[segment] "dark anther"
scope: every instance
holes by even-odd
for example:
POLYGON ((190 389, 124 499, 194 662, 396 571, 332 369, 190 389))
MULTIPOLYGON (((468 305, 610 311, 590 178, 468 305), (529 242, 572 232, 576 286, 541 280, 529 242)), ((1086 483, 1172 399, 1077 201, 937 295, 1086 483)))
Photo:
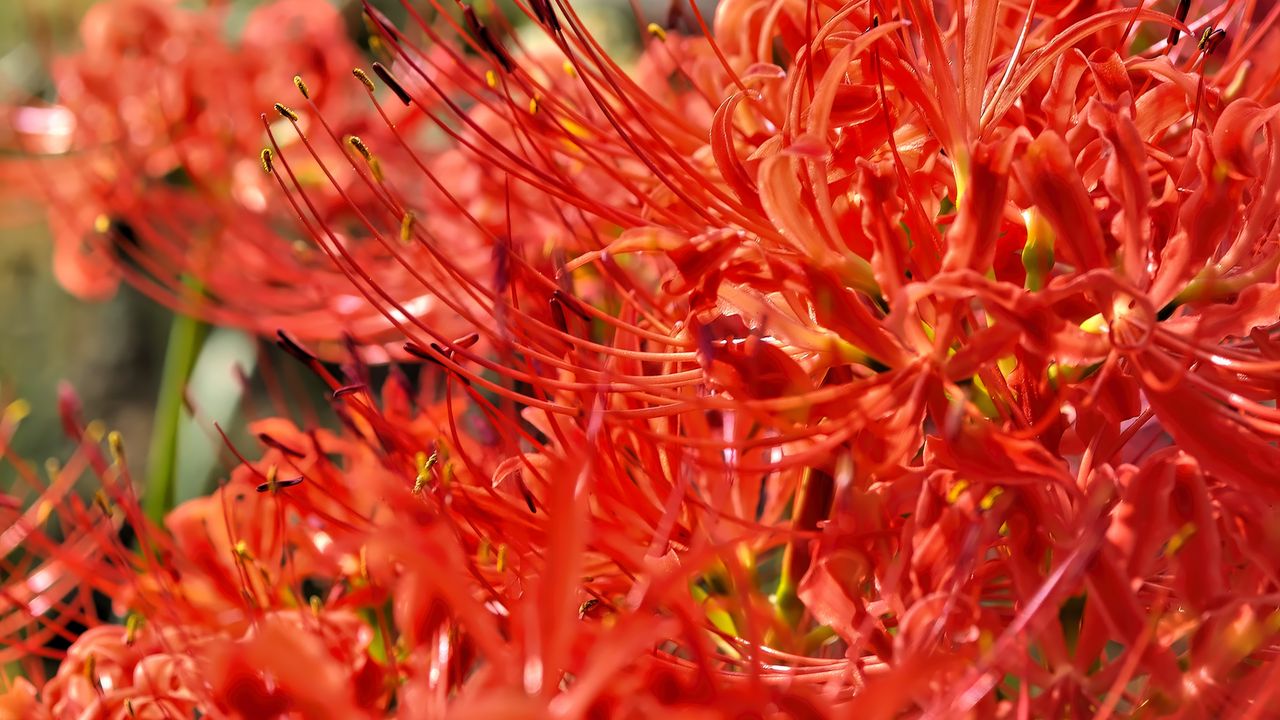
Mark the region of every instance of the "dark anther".
POLYGON ((291 479, 270 481, 259 484, 256 488, 257 492, 262 493, 270 491, 284 489, 298 485, 303 482, 303 477, 297 477, 291 479))
POLYGON ((550 0, 530 0, 531 7, 537 20, 550 28, 554 31, 558 32, 561 28, 553 6, 550 0))
POLYGON ((125 260, 129 258, 129 250, 141 248, 141 242, 136 230, 128 221, 118 217, 110 217, 103 215, 96 220, 96 227, 109 243, 113 252, 118 259, 125 260))
POLYGON ((502 67, 508 73, 513 70, 513 64, 503 48, 499 45, 488 28, 478 19, 472 6, 463 5, 464 19, 468 30, 484 48, 502 67))
POLYGON ((286 352, 305 364, 309 365, 317 361, 317 357, 302 346, 299 342, 283 329, 277 330, 277 344, 286 352))
POLYGON ((511 264, 510 259, 511 247, 509 238, 499 237, 492 249, 492 258, 495 289, 500 293, 505 291, 510 287, 511 271, 511 264))
POLYGON ((878 374, 889 371, 891 368, 873 357, 868 356, 864 361, 865 366, 878 374))
POLYGON ((580 307, 575 299, 561 290, 556 288, 551 295, 557 301, 565 308, 573 312, 585 321, 590 321, 591 317, 580 307))
MULTIPOLYGON (((1176 20, 1180 23, 1185 22, 1190 6, 1190 0, 1180 0, 1179 4, 1176 10, 1175 15, 1176 20)), ((1176 26, 1170 29, 1168 37, 1168 44, 1173 47, 1178 41, 1180 36, 1180 32, 1176 26)))
POLYGON ((412 98, 392 75, 388 69, 380 63, 374 62, 372 67, 376 75, 394 92, 404 105, 408 106, 412 104, 412 98))
POLYGON ((332 392, 332 397, 335 399, 339 399, 349 395, 366 389, 366 385, 363 383, 357 383, 339 387, 332 392))
MULTIPOLYGON (((431 352, 413 343, 405 343, 403 346, 406 352, 413 356, 436 364, 448 371, 449 369, 438 357, 431 352)), ((448 357, 452 360, 453 352, 433 342, 430 345, 432 349, 441 356, 448 357)), ((461 375, 453 374, 456 378, 466 386, 471 387, 471 381, 466 377, 461 375)))
POLYGON ((1209 28, 1205 32, 1200 41, 1198 47, 1205 55, 1209 55, 1213 54, 1217 47, 1226 37, 1226 30, 1220 29, 1209 28))
POLYGON ((554 296, 549 299, 549 306, 553 320, 557 328, 560 332, 568 334, 568 328, 567 321, 562 304, 557 297, 554 296))
POLYGON ((579 610, 579 619, 585 619, 589 617, 594 618, 600 613, 597 609, 601 604, 601 600, 594 598, 590 598, 581 604, 579 610))
MULTIPOLYGON (((436 355, 424 348, 414 343, 409 342, 404 344, 403 349, 411 355, 417 358, 429 361, 438 365, 442 364, 436 355)), ((432 343, 433 347, 436 344, 432 343)))
POLYGON ((278 450, 284 454, 299 458, 305 458, 306 454, 286 445, 270 435, 266 433, 259 433, 258 438, 264 445, 278 450))

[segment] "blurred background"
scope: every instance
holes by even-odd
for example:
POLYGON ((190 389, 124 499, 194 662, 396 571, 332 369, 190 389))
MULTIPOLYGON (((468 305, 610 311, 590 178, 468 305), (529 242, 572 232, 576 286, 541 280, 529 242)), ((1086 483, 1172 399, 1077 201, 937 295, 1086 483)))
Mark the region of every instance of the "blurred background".
MULTIPOLYGON (((0 283, 0 408, 20 397, 33 407, 13 442, 13 454, 39 463, 48 457, 65 457, 72 445, 61 430, 58 409, 59 387, 72 387, 82 402, 85 421, 97 419, 123 434, 133 477, 148 478, 148 449, 162 436, 176 413, 160 409, 166 351, 175 316, 123 283, 111 299, 91 303, 73 297, 55 281, 46 211, 18 192, 29 184, 27 159, 4 140, 7 128, 0 128, 0 283)), ((227 428, 233 439, 251 442, 244 432, 245 419, 270 414, 258 383, 249 385, 250 398, 241 397, 245 385, 236 374, 253 377, 259 362, 275 362, 271 345, 233 330, 201 328, 204 337, 186 395, 199 410, 199 422, 179 409, 175 459, 176 502, 203 492, 228 470, 228 462, 212 424, 227 428)), ((0 0, 0 109, 58 101, 49 67, 51 58, 78 50, 81 20, 95 0, 0 0)), ((573 4, 616 58, 624 61, 639 44, 630 0, 581 0, 573 4)), ((233 39, 249 13, 265 0, 154 0, 195 8, 217 5, 226 11, 226 35, 233 39)), ((368 47, 359 0, 308 0, 337 6, 353 39, 360 47, 368 47)), ((397 22, 406 16, 400 0, 376 0, 373 4, 397 22)), ((649 18, 662 22, 670 10, 667 0, 641 2, 649 18)), ((13 471, 0 462, 0 492, 10 486, 13 471)))
MULTIPOLYGON (((64 453, 67 443, 60 428, 56 406, 58 384, 65 380, 80 392, 90 417, 98 417, 132 437, 147 438, 158 387, 155 379, 162 361, 170 314, 125 287, 108 302, 84 303, 63 290, 53 279, 51 245, 43 211, 9 192, 21 184, 21 158, 10 151, 0 161, 0 181, 9 186, 0 188, 0 405, 19 397, 29 401, 34 409, 15 439, 15 453, 38 461, 64 453)), ((0 3, 0 104, 10 107, 36 99, 55 99, 45 58, 76 46, 79 20, 93 0, 5 0, 0 3)), ((0 473, 0 486, 8 483, 0 473)))

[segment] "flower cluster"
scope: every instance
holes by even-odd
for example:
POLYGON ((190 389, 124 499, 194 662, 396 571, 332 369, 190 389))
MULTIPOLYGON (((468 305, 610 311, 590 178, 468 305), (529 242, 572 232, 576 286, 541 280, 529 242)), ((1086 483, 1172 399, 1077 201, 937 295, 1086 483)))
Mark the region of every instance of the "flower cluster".
MULTIPOLYGON (((123 28, 86 37, 85 63, 67 77, 67 105, 80 121, 111 107, 122 135, 78 158, 70 196, 53 192, 55 216, 112 217, 122 223, 86 241, 102 252, 128 226, 132 261, 107 260, 134 283, 200 288, 180 306, 277 336, 282 348, 328 383, 341 429, 300 428, 284 418, 258 422, 262 458, 243 462, 218 492, 176 508, 159 529, 140 516, 120 447, 63 412, 82 453, 46 483, 24 469, 34 500, 6 500, 0 556, 13 552, 0 620, 19 657, 38 658, 54 635, 75 640, 48 683, 15 685, 0 700, 33 716, 422 717, 1208 717, 1272 717, 1280 707, 1280 447, 1280 134, 1279 8, 1237 0, 1178 3, 1167 12, 1112 0, 1001 2, 721 0, 712 23, 691 3, 671 18, 693 34, 649 24, 640 57, 622 65, 563 0, 517 3, 541 43, 497 12, 408 4, 401 26, 365 3, 377 64, 338 70, 327 32, 264 30, 265 55, 200 40, 200 51, 262 60, 230 79, 256 91, 211 95, 207 78, 152 103, 139 88, 174 81, 198 68, 194 16, 158 0, 134 0, 98 9, 153 20, 131 45, 123 28), (156 78, 82 80, 96 52, 115 52, 156 78), (103 478, 97 509, 62 500, 85 467, 103 478), (262 139, 261 177, 241 176, 246 155, 217 151, 262 139), (89 589, 109 597, 124 624, 98 625, 89 589), (137 49, 190 48, 181 62, 158 63, 137 49), (371 383, 367 360, 398 363, 380 389, 371 383), (293 100, 256 93, 285 73, 293 100), (249 130, 240 103, 275 108, 249 130), (220 132, 199 125, 209 114, 236 119, 220 132), (304 347, 325 342, 336 369, 304 347), (191 117, 171 124, 177 96, 191 117)), ((329 18, 316 4, 292 0, 259 11, 329 18)), ((0 450, 21 413, 0 424, 0 450)))
MULTIPOLYGON (((294 89, 291 78, 301 72, 317 84, 336 85, 361 59, 340 14, 325 2, 276 0, 250 12, 238 34, 229 39, 224 29, 234 19, 226 3, 195 10, 161 0, 114 0, 94 6, 83 20, 80 52, 56 60, 51 68, 58 91, 57 105, 21 108, 12 113, 17 145, 45 157, 26 165, 25 184, 49 207, 57 277, 64 287, 82 298, 99 299, 112 295, 122 277, 146 295, 209 322, 269 335, 282 328, 334 354, 344 332, 371 339, 387 329, 388 323, 353 291, 341 272, 299 236, 290 207, 271 195, 273 186, 261 173, 257 156, 263 133, 253 120, 281 94, 294 89)), ((317 94, 316 101, 341 133, 377 135, 382 125, 355 96, 335 89, 317 94)), ((368 266, 379 266, 382 286, 408 302, 415 285, 375 247, 353 245, 349 250, 368 266)), ((332 225, 350 221, 339 198, 317 192, 316 205, 332 225)), ((432 313, 429 300, 419 298, 419 311, 444 327, 452 323, 450 314, 432 313)), ((417 120, 398 112, 391 119, 411 127, 417 120)), ((313 186, 320 177, 318 168, 307 167, 313 186)))

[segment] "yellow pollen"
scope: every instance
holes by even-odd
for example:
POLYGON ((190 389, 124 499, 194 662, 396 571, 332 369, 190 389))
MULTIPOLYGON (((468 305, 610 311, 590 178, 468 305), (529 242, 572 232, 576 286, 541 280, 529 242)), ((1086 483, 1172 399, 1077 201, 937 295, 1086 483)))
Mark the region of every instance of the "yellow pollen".
POLYGON ((985 629, 980 632, 978 640, 980 650, 985 653, 994 645, 994 636, 990 630, 985 630, 985 629))
POLYGON ((487 70, 485 73, 485 79, 486 83, 489 88, 494 89, 497 87, 497 78, 496 73, 492 70, 487 70))
POLYGON ((290 108, 278 102, 274 104, 275 110, 283 117, 293 122, 298 122, 299 118, 298 114, 290 108))
POLYGON ((989 510, 993 508, 997 499, 1005 492, 1000 486, 995 486, 980 500, 979 507, 983 510, 989 510))
POLYGON ((111 224, 110 218, 104 214, 100 214, 95 217, 94 224, 94 230, 99 234, 105 234, 110 230, 111 224))
POLYGON ((651 35, 659 40, 665 40, 667 36, 666 30, 656 23, 649 23, 647 27, 647 32, 651 35))
POLYGON ((125 642, 127 646, 131 646, 136 642, 137 636, 142 624, 142 616, 135 614, 130 614, 126 620, 125 629, 125 642))
POLYGON ((11 402, 6 408, 3 416, 6 423, 11 424, 19 423, 31 414, 31 405, 27 400, 20 398, 11 402))
POLYGON ((500 573, 505 572, 507 564, 508 550, 508 546, 505 544, 499 544, 497 553, 496 570, 500 573))
POLYGON ((262 167, 267 174, 271 174, 273 171, 273 154, 271 148, 264 148, 261 152, 260 156, 262 167))
POLYGON ((1182 548, 1190 537, 1195 534, 1197 527, 1193 522, 1187 522, 1170 538, 1166 545, 1165 552, 1165 556, 1173 556, 1182 548))
POLYGON ((413 212, 406 212, 402 218, 400 229, 400 239, 402 243, 408 244, 412 241, 415 218, 413 212))
POLYGON ((561 126, 572 135, 579 138, 586 138, 589 134, 588 130, 583 126, 567 118, 561 121, 561 126))
POLYGON ((322 610, 322 601, 318 596, 312 595, 309 599, 309 603, 310 609, 314 617, 319 618, 322 610))
POLYGON ((967 480, 961 480, 952 485, 946 496, 947 502, 953 504, 958 501, 963 492, 970 486, 967 480))
POLYGON ((1225 162, 1219 161, 1213 167, 1212 176, 1215 182, 1222 183, 1226 181, 1230 174, 1230 168, 1225 162))
POLYGON ((430 470, 436 463, 438 458, 438 454, 434 452, 428 457, 425 452, 418 452, 415 457, 415 462, 418 467, 417 475, 415 480, 414 493, 417 494, 421 492, 423 488, 430 478, 430 470))
POLYGON ((296 74, 292 80, 304 99, 309 99, 309 89, 301 77, 296 74))
POLYGON ((94 502, 105 515, 110 516, 113 514, 113 509, 109 499, 103 490, 99 489, 94 493, 94 502))
POLYGON ((531 97, 529 103, 529 114, 537 114, 539 107, 539 103, 537 97, 531 97))
POLYGON ((1102 334, 1107 332, 1107 325, 1105 319, 1101 313, 1099 313, 1085 320, 1080 326, 1081 330, 1091 334, 1102 334))
POLYGON ((1248 62, 1243 62, 1231 81, 1223 92, 1223 97, 1229 100, 1235 99, 1243 87, 1248 74, 1252 68, 1252 64, 1248 62))
POLYGON ((370 93, 374 92, 375 87, 372 81, 361 68, 353 68, 352 73, 366 88, 370 93))
POLYGON ((569 77, 576 78, 577 76, 577 71, 575 67, 571 61, 565 60, 562 65, 563 70, 569 77))
POLYGON ((380 163, 367 146, 362 139, 354 135, 347 136, 347 141, 365 160, 375 181, 381 183, 384 178, 380 163))
POLYGON ((365 160, 369 160, 371 156, 371 152, 360 137, 353 135, 348 136, 347 142, 363 156, 365 160))
POLYGON ((39 526, 43 525, 51 515, 54 508, 54 503, 49 500, 43 500, 37 507, 37 511, 35 520, 35 524, 39 526))
POLYGON ((101 420, 94 419, 86 427, 84 433, 84 437, 91 442, 96 444, 102 441, 106 434, 106 424, 101 420))
POLYGON ((111 431, 107 436, 109 448, 114 462, 118 465, 124 465, 124 449, 121 434, 117 431, 111 431))

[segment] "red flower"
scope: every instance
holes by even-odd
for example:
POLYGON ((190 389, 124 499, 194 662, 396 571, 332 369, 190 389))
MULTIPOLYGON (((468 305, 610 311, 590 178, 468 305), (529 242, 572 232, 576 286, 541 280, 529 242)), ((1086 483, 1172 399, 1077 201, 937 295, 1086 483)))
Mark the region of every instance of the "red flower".
POLYGON ((1277 637, 1276 465, 1279 298, 1280 76, 1256 55, 1280 13, 1245 20, 1241 3, 1208 4, 1189 19, 1113 3, 971 3, 953 13, 919 1, 846 6, 727 0, 707 38, 682 38, 657 27, 631 74, 611 60, 568 5, 536 0, 525 8, 555 50, 523 53, 502 20, 464 8, 462 25, 412 14, 406 30, 369 11, 389 63, 349 81, 370 99, 369 132, 353 142, 312 94, 341 92, 304 74, 298 110, 278 104, 263 162, 316 245, 405 339, 404 353, 426 360, 416 397, 394 373, 377 402, 358 362, 336 377, 285 335, 284 345, 332 386, 341 436, 263 424, 266 457, 241 469, 219 494, 175 511, 172 539, 144 528, 142 547, 172 547, 150 587, 122 596, 163 626, 200 626, 225 611, 234 630, 196 655, 211 668, 203 707, 230 713, 396 712, 413 717, 715 715, 997 717, 1274 714, 1277 637), (303 581, 325 588, 316 613, 358 610, 378 637, 352 655, 317 628, 286 639, 272 619, 302 612, 303 581), (313 661, 327 688, 311 698, 293 656, 313 661), (405 298, 424 298, 456 315, 456 325, 427 318, 405 298), (454 148, 403 130, 410 118, 436 126, 454 148), (415 49, 418 32, 439 51, 415 49))
MULTIPOLYGON (((502 179, 508 231, 488 231, 499 269, 487 316, 470 318, 503 362, 410 318, 401 324, 413 350, 475 386, 544 412, 555 438, 559 422, 594 432, 628 477, 691 478, 683 512, 701 496, 720 507, 742 486, 798 488, 792 530, 823 534, 819 543, 793 535, 777 595, 795 632, 816 618, 839 634, 850 662, 900 665, 885 682, 931 673, 887 707, 984 707, 983 714, 1012 711, 991 689, 1015 672, 1049 715, 1081 701, 1114 708, 1130 678, 1145 677, 1142 694, 1124 700, 1202 709, 1249 697, 1246 689, 1205 697, 1200 678, 1183 670, 1200 662, 1179 643, 1212 644, 1218 625, 1190 617, 1173 633, 1152 624, 1207 604, 1182 595, 1211 575, 1216 606, 1265 602, 1268 560, 1236 558, 1226 537, 1263 521, 1231 498, 1247 492, 1272 505, 1277 490, 1248 469, 1274 456, 1276 371, 1264 329, 1280 321, 1271 296, 1276 277, 1274 83, 1251 84, 1245 59, 1255 43, 1217 32, 1234 7, 1201 8, 1194 42, 1173 46, 1182 19, 1101 2, 1080 15, 979 2, 962 15, 940 18, 931 5, 830 8, 727 2, 718 8, 716 42, 676 39, 657 29, 633 79, 587 41, 572 10, 543 2, 529 8, 572 72, 555 74, 555 61, 519 56, 494 25, 468 16, 473 45, 490 60, 489 82, 472 86, 477 110, 455 113, 474 163, 502 179), (1171 463, 1185 476, 1188 506, 1143 529, 1164 553, 1156 566, 1113 543, 1130 480, 1171 463), (1054 625, 1064 603, 1088 593, 1074 654, 1054 625), (563 218, 552 252, 539 252, 535 229, 549 202, 563 218), (1124 643, 1125 653, 1103 656, 1105 637, 1124 643)), ((418 81, 426 68, 400 31, 373 15, 398 69, 380 76, 403 101, 431 109, 450 96, 418 81)), ((752 630, 751 585, 735 584, 722 630, 787 648, 783 630, 752 630)), ((377 273, 330 251, 392 321, 407 316, 378 286, 377 273)), ((392 190, 381 202, 357 203, 376 236, 415 198, 392 190)), ((456 273, 428 223, 415 236, 443 273, 456 273)), ((275 160, 284 193, 302 193, 286 155, 275 160)), ((447 303, 461 303, 462 292, 429 282, 422 284, 447 303)), ((742 553, 768 555, 778 543, 742 540, 742 553)), ((673 540, 656 521, 648 554, 673 540)), ((692 552, 703 529, 695 521, 680 542, 692 552)), ((1270 18, 1256 18, 1247 38, 1273 32, 1270 18)), ((1244 673, 1240 689, 1264 676, 1244 673)))
MULTIPOLYGON (((209 321, 270 335, 281 328, 336 349, 344 331, 372 343, 386 334, 387 322, 362 302, 341 273, 291 231, 293 212, 270 197, 255 154, 261 140, 261 129, 246 121, 292 86, 291 77, 297 72, 325 87, 348 75, 358 59, 340 15, 328 4, 299 0, 276 0, 252 10, 234 41, 225 37, 229 8, 221 2, 193 11, 169 0, 116 0, 95 5, 82 22, 82 51, 59 60, 53 68, 58 105, 13 110, 19 141, 31 150, 52 155, 41 162, 26 162, 24 183, 49 206, 58 279, 69 290, 87 299, 109 296, 121 277, 151 297, 209 321)), ((391 135, 346 93, 323 91, 313 97, 338 133, 376 139, 391 135)), ((447 327, 453 318, 415 289, 413 296, 397 295, 417 313, 447 327)), ((363 264, 384 265, 391 260, 385 251, 353 238, 342 240, 363 264)), ((318 200, 327 222, 337 225, 354 222, 335 197, 318 200)), ((390 291, 404 284, 389 265, 380 282, 390 291)), ((417 121, 406 117, 401 129, 411 131, 417 121)))

